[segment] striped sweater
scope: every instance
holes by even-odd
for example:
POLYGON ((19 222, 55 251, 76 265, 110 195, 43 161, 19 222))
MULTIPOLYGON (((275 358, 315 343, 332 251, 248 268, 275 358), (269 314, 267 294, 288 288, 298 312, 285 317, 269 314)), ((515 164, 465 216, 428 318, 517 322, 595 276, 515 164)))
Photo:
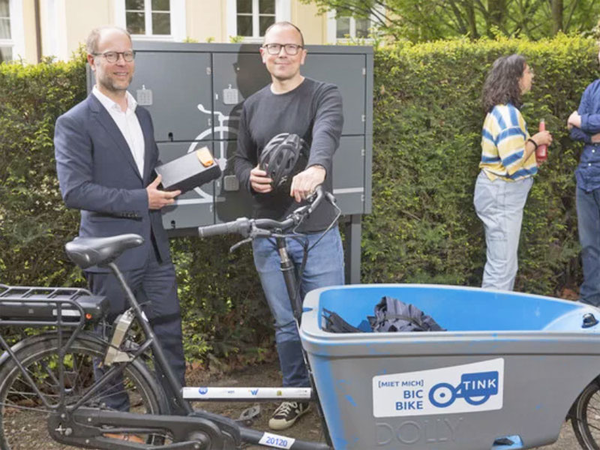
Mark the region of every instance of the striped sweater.
POLYGON ((487 114, 483 125, 482 136, 482 155, 479 167, 485 171, 487 175, 492 181, 500 177, 508 181, 514 181, 535 175, 537 171, 537 164, 534 151, 527 160, 524 160, 525 145, 527 140, 530 136, 527 130, 526 124, 519 110, 511 104, 496 105, 491 112, 487 114))

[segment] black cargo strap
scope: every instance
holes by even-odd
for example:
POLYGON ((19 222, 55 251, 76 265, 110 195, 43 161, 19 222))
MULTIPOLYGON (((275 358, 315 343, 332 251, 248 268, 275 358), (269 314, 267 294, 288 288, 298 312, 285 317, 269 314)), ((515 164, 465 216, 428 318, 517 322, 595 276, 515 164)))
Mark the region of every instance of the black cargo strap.
POLYGON ((343 319, 336 313, 323 308, 323 317, 326 322, 325 327, 324 327, 326 331, 337 333, 362 333, 363 331, 355 327, 348 323, 343 319))

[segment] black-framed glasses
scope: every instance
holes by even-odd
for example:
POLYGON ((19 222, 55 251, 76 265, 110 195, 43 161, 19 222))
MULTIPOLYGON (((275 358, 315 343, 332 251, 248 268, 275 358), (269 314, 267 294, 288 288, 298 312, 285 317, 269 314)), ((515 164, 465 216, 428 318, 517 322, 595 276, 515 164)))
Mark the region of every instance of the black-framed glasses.
POLYGON ((105 58, 108 63, 116 63, 119 59, 120 56, 122 56, 125 62, 132 62, 135 58, 135 52, 133 51, 117 52, 110 51, 102 53, 93 53, 94 56, 101 56, 105 58))
POLYGON ((263 46, 270 55, 278 55, 280 52, 282 47, 284 48, 287 55, 294 56, 298 54, 299 50, 303 48, 303 45, 293 44, 285 44, 271 43, 263 45, 263 46))

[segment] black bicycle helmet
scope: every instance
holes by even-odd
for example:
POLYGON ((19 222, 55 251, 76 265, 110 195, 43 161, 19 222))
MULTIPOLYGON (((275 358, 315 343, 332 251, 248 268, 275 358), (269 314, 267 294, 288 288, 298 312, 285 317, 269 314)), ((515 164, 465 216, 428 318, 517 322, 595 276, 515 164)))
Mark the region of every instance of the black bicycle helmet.
POLYGON ((268 177, 272 179, 272 186, 275 191, 291 183, 292 177, 305 169, 308 162, 308 146, 306 142, 296 134, 285 133, 281 133, 270 140, 264 148, 260 155, 259 162, 260 168, 266 172, 268 177))

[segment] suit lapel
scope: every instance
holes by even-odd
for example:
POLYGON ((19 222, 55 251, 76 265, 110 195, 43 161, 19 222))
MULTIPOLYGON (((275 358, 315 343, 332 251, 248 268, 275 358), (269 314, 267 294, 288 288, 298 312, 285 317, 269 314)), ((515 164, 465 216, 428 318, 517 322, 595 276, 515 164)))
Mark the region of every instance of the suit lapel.
POLYGON ((117 146, 134 171, 136 175, 142 179, 130 148, 117 125, 108 112, 96 97, 91 93, 88 98, 90 103, 90 108, 94 116, 117 146))
POLYGON ((140 124, 144 138, 144 146, 145 150, 144 157, 144 170, 143 179, 144 185, 148 184, 153 180, 149 180, 149 177, 154 167, 152 167, 153 155, 153 148, 154 138, 152 129, 151 125, 147 120, 147 115, 141 114, 141 110, 139 106, 136 109, 136 115, 140 124))

